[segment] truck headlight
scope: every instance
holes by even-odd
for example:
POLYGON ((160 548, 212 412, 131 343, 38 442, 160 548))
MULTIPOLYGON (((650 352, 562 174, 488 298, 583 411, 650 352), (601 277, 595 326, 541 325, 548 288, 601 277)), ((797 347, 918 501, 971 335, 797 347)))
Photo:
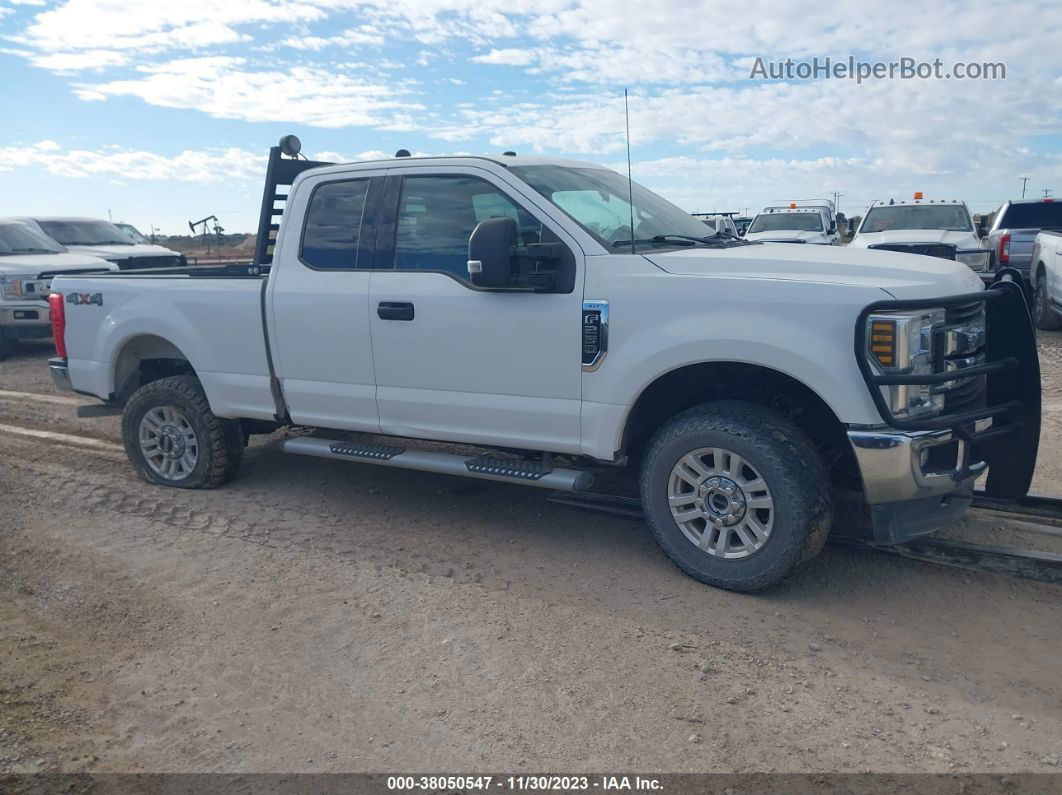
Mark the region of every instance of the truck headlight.
MULTIPOLYGON (((867 354, 872 366, 881 373, 896 374, 928 375, 934 373, 934 329, 945 322, 945 310, 935 308, 919 311, 874 313, 868 317, 866 335, 868 342, 867 354)), ((881 386, 882 393, 894 416, 907 417, 938 412, 943 408, 944 396, 930 385, 891 384, 881 386)))
POLYGON ((19 278, 0 276, 0 291, 5 299, 12 300, 22 300, 26 298, 23 279, 19 278))
POLYGON ((987 249, 983 251, 965 252, 958 252, 956 255, 956 261, 966 265, 973 270, 979 272, 988 270, 990 253, 987 249))

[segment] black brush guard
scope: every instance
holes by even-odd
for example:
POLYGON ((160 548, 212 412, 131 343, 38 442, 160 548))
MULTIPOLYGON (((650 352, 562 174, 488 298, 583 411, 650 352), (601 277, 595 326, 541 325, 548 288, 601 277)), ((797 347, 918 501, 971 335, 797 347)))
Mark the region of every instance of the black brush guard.
POLYGON ((984 494, 1001 499, 1015 499, 1027 495, 1037 459, 1041 417, 1041 384, 1035 333, 1022 287, 1012 281, 998 281, 984 291, 940 299, 879 301, 868 306, 860 313, 855 330, 855 352, 858 364, 878 410, 887 425, 902 431, 950 430, 962 441, 963 459, 955 478, 958 484, 972 475, 971 462, 985 461, 990 468, 984 494), (952 307, 975 302, 984 302, 986 335, 984 363, 957 371, 920 375, 874 373, 867 355, 866 325, 869 315, 878 312, 952 307), (986 406, 922 419, 902 419, 894 416, 879 387, 889 385, 936 385, 980 375, 986 376, 986 406), (978 421, 992 417, 992 426, 980 432, 975 429, 978 421))

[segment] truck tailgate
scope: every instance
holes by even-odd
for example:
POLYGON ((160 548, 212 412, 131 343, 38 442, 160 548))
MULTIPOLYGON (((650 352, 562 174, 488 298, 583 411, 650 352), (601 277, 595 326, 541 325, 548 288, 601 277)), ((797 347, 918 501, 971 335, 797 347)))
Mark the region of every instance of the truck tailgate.
POLYGON ((151 350, 153 358, 184 358, 190 363, 203 385, 215 415, 272 419, 275 413, 262 318, 261 298, 264 279, 256 277, 198 278, 185 273, 171 274, 121 274, 88 277, 56 276, 51 288, 64 296, 69 376, 73 389, 105 400, 114 398, 135 349, 151 350))

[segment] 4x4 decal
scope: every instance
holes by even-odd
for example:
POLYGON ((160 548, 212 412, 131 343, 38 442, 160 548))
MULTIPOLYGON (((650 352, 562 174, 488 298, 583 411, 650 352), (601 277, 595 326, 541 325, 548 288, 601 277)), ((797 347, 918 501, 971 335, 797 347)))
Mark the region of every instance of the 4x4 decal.
POLYGON ((83 293, 70 293, 66 295, 66 302, 72 305, 85 305, 94 304, 102 307, 103 302, 102 293, 95 293, 91 294, 83 293))

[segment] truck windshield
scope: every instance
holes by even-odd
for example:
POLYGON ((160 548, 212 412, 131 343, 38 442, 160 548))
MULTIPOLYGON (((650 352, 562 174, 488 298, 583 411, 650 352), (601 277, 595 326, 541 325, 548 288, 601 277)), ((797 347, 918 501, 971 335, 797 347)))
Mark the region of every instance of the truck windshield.
POLYGON ((1056 202, 1039 201, 1031 203, 1012 204, 1007 210, 998 228, 1009 228, 1013 229, 1028 228, 1062 227, 1062 203, 1056 202))
POLYGON ((135 227, 130 224, 124 223, 116 223, 115 226, 121 230, 132 242, 139 244, 150 244, 150 241, 144 236, 135 227))
POLYGON ((38 221, 45 233, 63 245, 133 245, 132 241, 119 229, 111 223, 104 221, 85 220, 87 221, 38 221))
POLYGON ((962 205, 907 205, 903 206, 886 206, 874 207, 869 210, 859 233, 874 233, 895 230, 924 230, 973 231, 972 223, 966 207, 962 205))
POLYGON ((0 223, 0 256, 6 256, 22 254, 49 254, 62 253, 64 249, 51 240, 22 223, 0 223))
POLYGON ((658 247, 683 245, 673 236, 686 237, 689 245, 711 235, 711 230, 685 211, 638 184, 633 184, 634 230, 631 229, 631 210, 627 178, 608 169, 582 168, 543 165, 514 167, 510 170, 563 211, 611 251, 624 253, 614 245, 634 238, 636 247, 658 247))
POLYGON ((775 214, 758 215, 747 230, 749 234, 760 232, 783 231, 799 231, 822 232, 824 228, 821 213, 781 213, 775 214))

